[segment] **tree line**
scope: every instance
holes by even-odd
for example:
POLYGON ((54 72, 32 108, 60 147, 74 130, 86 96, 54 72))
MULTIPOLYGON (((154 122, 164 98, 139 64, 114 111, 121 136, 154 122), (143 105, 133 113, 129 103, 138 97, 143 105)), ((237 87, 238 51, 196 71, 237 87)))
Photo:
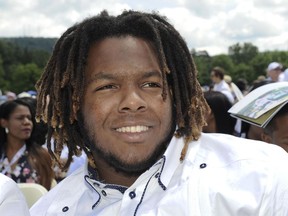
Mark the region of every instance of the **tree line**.
MULTIPOLYGON (((250 84, 260 75, 265 75, 267 66, 270 62, 275 61, 282 63, 284 66, 288 66, 288 51, 273 51, 259 52, 257 47, 250 43, 238 43, 228 47, 228 54, 209 56, 208 52, 202 51, 191 50, 191 54, 193 57, 198 70, 198 78, 202 86, 203 85, 210 85, 210 71, 215 66, 219 66, 225 69, 226 73, 232 77, 233 81, 235 81, 240 78, 246 79, 250 84)), ((24 91, 35 90, 34 85, 39 78, 50 56, 52 51, 42 37, 40 45, 27 46, 34 40, 29 38, 28 42, 24 39, 20 40, 23 45, 19 44, 19 40, 14 40, 0 39, 0 88, 3 92, 9 90, 18 94, 24 91)), ((56 39, 48 39, 50 45, 56 41, 56 39)))
POLYGON ((234 82, 240 78, 247 80, 248 84, 252 84, 260 75, 266 76, 266 69, 269 63, 275 61, 281 63, 285 69, 288 65, 288 51, 277 51, 279 50, 271 51, 259 52, 258 47, 252 44, 247 42, 242 44, 238 43, 228 47, 228 55, 223 54, 210 57, 209 54, 205 52, 197 52, 194 50, 190 50, 193 57, 199 72, 199 80, 202 85, 210 85, 210 72, 213 67, 218 66, 222 67, 225 70, 226 74, 230 75, 234 82))

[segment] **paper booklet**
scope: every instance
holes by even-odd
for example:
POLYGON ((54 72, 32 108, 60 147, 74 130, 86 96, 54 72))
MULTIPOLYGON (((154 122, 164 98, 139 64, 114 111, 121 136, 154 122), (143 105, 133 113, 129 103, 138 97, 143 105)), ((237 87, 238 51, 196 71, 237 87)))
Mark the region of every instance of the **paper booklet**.
POLYGON ((279 82, 275 83, 267 84, 257 88, 248 94, 242 99, 234 105, 228 110, 231 116, 237 118, 254 125, 264 128, 278 111, 288 102, 288 82, 279 82))

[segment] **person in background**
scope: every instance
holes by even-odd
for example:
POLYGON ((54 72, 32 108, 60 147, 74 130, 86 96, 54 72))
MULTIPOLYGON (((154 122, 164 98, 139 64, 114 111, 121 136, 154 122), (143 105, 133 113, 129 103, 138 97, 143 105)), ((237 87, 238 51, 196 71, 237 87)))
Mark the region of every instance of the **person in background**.
POLYGON ((33 182, 41 184, 48 190, 50 189, 53 178, 52 162, 48 152, 33 140, 31 135, 34 129, 33 125, 34 119, 32 108, 27 102, 21 99, 17 99, 12 101, 8 101, 0 105, 0 172, 8 176, 18 183, 33 182))
POLYGON ((235 83, 239 89, 242 93, 242 95, 246 95, 248 90, 248 84, 247 80, 243 78, 239 78, 235 83))
POLYGON ((288 80, 288 68, 286 68, 279 76, 279 81, 283 81, 287 82, 288 80))
POLYGON ((224 79, 225 81, 228 85, 232 94, 234 99, 234 103, 235 103, 243 98, 243 94, 242 93, 236 84, 232 81, 232 77, 229 75, 224 75, 224 79))
POLYGON ((208 92, 204 92, 204 96, 211 110, 207 116, 206 119, 207 125, 203 127, 203 132, 206 133, 222 133, 227 134, 234 135, 234 129, 236 121, 237 120, 229 115, 228 111, 232 106, 232 105, 228 99, 223 93, 215 91, 206 91, 208 92))
POLYGON ((275 144, 281 147, 286 151, 288 152, 288 104, 287 104, 282 107, 270 121, 263 130, 261 134, 261 140, 266 141, 264 142, 275 144))
POLYGON ((0 215, 7 216, 30 216, 30 215, 26 201, 22 193, 15 182, 10 178, 0 173, 0 215))
POLYGON ((213 87, 213 91, 216 91, 221 92, 227 97, 231 104, 234 104, 235 100, 233 95, 229 86, 225 81, 224 78, 225 72, 223 68, 219 67, 214 67, 211 72, 210 75, 212 81, 214 86, 213 87))
POLYGON ((8 91, 4 94, 7 96, 7 100, 15 100, 17 97, 15 93, 10 91, 8 91))
MULTIPOLYGON (((250 124, 246 122, 241 121, 241 137, 242 137, 254 140, 262 140, 261 135, 263 132, 263 128, 260 127, 252 124, 250 124)), ((261 86, 271 83, 273 83, 273 81, 271 80, 266 80, 258 79, 254 81, 252 86, 250 88, 249 92, 250 92, 261 86)))
POLYGON ((277 62, 271 62, 268 66, 266 70, 267 70, 267 79, 272 81, 274 82, 278 82, 279 80, 279 76, 282 72, 282 66, 283 68, 282 64, 281 64, 277 62))
POLYGON ((205 117, 209 109, 197 78, 197 70, 187 45, 175 28, 163 17, 156 13, 147 13, 135 11, 125 11, 116 16, 110 16, 106 10, 97 16, 90 17, 68 28, 56 43, 53 53, 36 85, 38 95, 37 102, 37 119, 46 121, 48 126, 47 145, 51 151, 51 139, 54 139, 55 147, 51 155, 57 162, 64 146, 68 146, 68 159, 65 166, 68 167, 73 157, 84 150, 88 159, 83 166, 64 179, 55 187, 40 199, 30 210, 31 216, 72 215, 90 216, 95 215, 184 215, 206 216, 233 215, 288 215, 288 183, 288 154, 284 150, 273 145, 263 145, 259 142, 219 133, 202 133, 202 128, 205 124, 205 117))

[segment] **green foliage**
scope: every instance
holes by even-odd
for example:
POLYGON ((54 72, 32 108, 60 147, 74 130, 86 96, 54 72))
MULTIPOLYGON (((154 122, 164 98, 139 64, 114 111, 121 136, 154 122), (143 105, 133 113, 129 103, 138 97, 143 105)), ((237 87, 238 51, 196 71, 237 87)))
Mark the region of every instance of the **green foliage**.
POLYGON ((57 38, 51 38, 33 37, 18 37, 16 38, 3 38, 1 39, 2 41, 11 43, 16 45, 22 48, 25 48, 29 50, 39 50, 44 51, 48 53, 51 53, 53 50, 53 48, 57 40, 57 38))
POLYGON ((249 65, 242 63, 239 64, 234 66, 233 70, 231 74, 231 77, 232 75, 234 81, 235 81, 241 78, 246 80, 251 83, 254 79, 255 80, 253 68, 249 65))
MULTIPOLYGON (((262 75, 266 76, 266 69, 269 63, 274 61, 279 62, 285 66, 283 67, 288 67, 288 51, 273 51, 259 52, 257 47, 250 43, 245 43, 241 44, 237 43, 228 48, 228 55, 223 54, 210 57, 208 65, 209 70, 202 73, 199 72, 199 80, 202 85, 212 82, 211 81, 208 76, 207 80, 207 74, 210 74, 211 67, 220 66, 225 70, 227 74, 231 76, 233 81, 237 81, 237 79, 242 78, 246 79, 249 84, 253 84, 251 83, 258 78, 258 76, 262 75)), ((196 60, 195 61, 198 69, 207 68, 207 62, 197 60, 197 50, 193 49, 193 56, 196 60)))
POLYGON ((220 66, 221 67, 225 70, 226 74, 231 75, 232 75, 231 72, 232 70, 233 72, 234 64, 232 60, 229 56, 222 54, 221 55, 217 55, 212 58, 212 67, 220 66))
POLYGON ((235 65, 243 63, 248 64, 258 53, 258 48, 252 44, 250 43, 245 43, 242 45, 241 46, 238 42, 237 44, 233 45, 228 48, 228 54, 231 58, 235 65))
MULTIPOLYGON (((3 92, 8 90, 14 92, 18 94, 24 91, 31 90, 35 90, 34 86, 37 80, 40 76, 49 58, 51 53, 44 50, 48 48, 46 43, 42 42, 42 44, 46 44, 43 48, 39 47, 37 49, 32 46, 39 46, 38 42, 31 43, 32 39, 29 37, 25 43, 25 38, 21 38, 21 40, 11 39, 6 38, 4 39, 0 39, 0 88, 3 92)), ((45 41, 43 38, 39 41, 45 41)))
POLYGON ((35 63, 31 63, 29 64, 24 64, 26 65, 21 64, 17 65, 13 65, 13 73, 11 77, 11 82, 13 85, 13 90, 18 93, 25 91, 31 90, 35 90, 35 88, 34 86, 36 82, 40 77, 42 71, 35 63))
POLYGON ((211 62, 211 58, 207 56, 194 56, 194 60, 197 67, 198 73, 198 78, 199 82, 203 85, 208 85, 210 82, 210 78, 211 62))

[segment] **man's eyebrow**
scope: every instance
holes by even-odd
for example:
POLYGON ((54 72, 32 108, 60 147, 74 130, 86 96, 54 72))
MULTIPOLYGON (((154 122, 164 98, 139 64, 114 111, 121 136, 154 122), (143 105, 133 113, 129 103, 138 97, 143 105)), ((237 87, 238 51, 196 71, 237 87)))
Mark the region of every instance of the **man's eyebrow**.
POLYGON ((99 73, 95 74, 87 79, 87 84, 88 84, 95 81, 100 80, 113 80, 115 79, 115 75, 107 73, 108 72, 100 71, 102 72, 97 72, 99 73))
POLYGON ((149 71, 143 74, 143 78, 157 77, 162 78, 162 76, 160 72, 158 71, 149 71))
MULTIPOLYGON (((86 80, 87 84, 88 84, 95 81, 104 80, 113 80, 117 79, 117 74, 112 74, 102 71, 101 71, 96 74, 95 73, 92 77, 88 77, 90 78, 86 80)), ((142 78, 147 79, 145 78, 155 77, 162 78, 161 72, 154 70, 152 71, 148 71, 143 74, 142 78)))

